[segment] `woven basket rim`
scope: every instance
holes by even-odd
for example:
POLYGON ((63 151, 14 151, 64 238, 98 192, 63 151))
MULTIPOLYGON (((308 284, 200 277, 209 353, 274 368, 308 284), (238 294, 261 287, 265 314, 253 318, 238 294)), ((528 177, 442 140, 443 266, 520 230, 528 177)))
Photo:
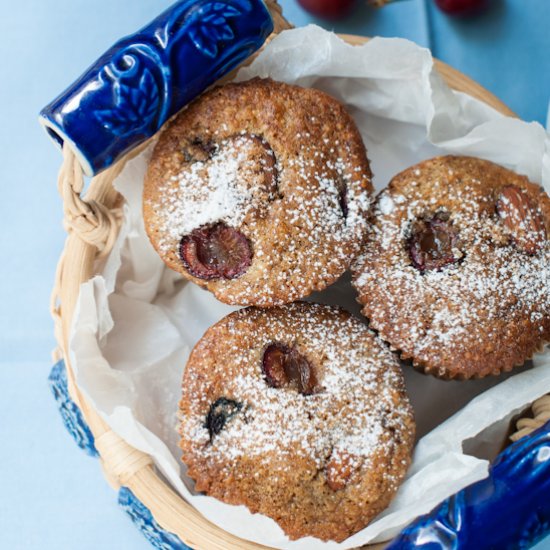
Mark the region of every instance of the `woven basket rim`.
MULTIPOLYGON (((150 457, 129 445, 110 429, 76 386, 68 352, 68 344, 73 316, 81 284, 93 276, 94 263, 98 255, 108 253, 120 226, 120 211, 116 208, 119 197, 111 184, 126 163, 145 147, 146 143, 92 180, 84 200, 80 195, 83 188, 82 172, 69 148, 64 149, 64 163, 61 170, 59 185, 64 204, 65 222, 69 234, 59 263, 52 303, 52 313, 54 317, 59 348, 54 353, 55 358, 63 358, 66 364, 70 396, 80 408, 92 432, 107 481, 115 488, 126 486, 148 508, 159 525, 178 536, 183 542, 193 548, 223 549, 236 548, 249 550, 267 547, 231 535, 207 520, 168 485, 156 472, 150 457)), ((450 87, 480 100, 507 116, 516 116, 504 103, 473 80, 441 61, 434 59, 436 69, 450 87)), ((289 27, 274 0, 268 0, 267 4, 274 17, 277 32, 289 27)), ((345 41, 356 46, 365 43, 368 38, 355 35, 339 34, 345 41)), ((384 548, 384 544, 369 545, 370 549, 384 548)))

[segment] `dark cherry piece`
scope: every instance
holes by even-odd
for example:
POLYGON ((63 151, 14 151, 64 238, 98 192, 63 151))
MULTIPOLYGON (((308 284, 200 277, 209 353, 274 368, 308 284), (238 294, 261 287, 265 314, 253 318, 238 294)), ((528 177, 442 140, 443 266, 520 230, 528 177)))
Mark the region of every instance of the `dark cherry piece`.
POLYGON ((298 3, 308 12, 316 16, 327 19, 336 19, 341 18, 348 14, 355 2, 355 0, 298 0, 298 3))
POLYGON ((258 164, 258 172, 262 174, 263 178, 263 185, 270 194, 270 201, 282 197, 278 188, 279 180, 279 175, 277 167, 277 163, 275 154, 269 143, 265 139, 258 135, 252 134, 240 134, 233 138, 239 140, 248 139, 252 146, 250 153, 256 160, 258 164))
POLYGON ((307 359, 294 348, 281 343, 273 343, 267 347, 263 354, 262 365, 262 370, 269 385, 276 388, 280 388, 287 385, 295 386, 298 391, 305 395, 309 395, 315 392, 317 385, 314 369, 307 359))
POLYGON ((449 221, 449 216, 443 213, 438 213, 434 217, 416 222, 411 235, 408 241, 408 248, 410 257, 414 266, 421 271, 433 270, 437 270, 454 263, 459 260, 453 255, 453 250, 456 246, 458 241, 458 235, 456 230, 449 221))
POLYGON ((517 186, 511 184, 504 186, 501 190, 496 202, 496 211, 518 249, 530 255, 540 252, 545 246, 547 239, 545 220, 540 210, 526 191, 517 186))
POLYGON ((213 141, 206 141, 199 137, 197 137, 188 140, 181 150, 185 162, 189 162, 206 161, 211 158, 217 152, 218 147, 213 141))
POLYGON ((467 15, 475 12, 487 6, 487 0, 435 0, 435 4, 444 12, 451 15, 467 15))
POLYGON ((275 343, 268 346, 264 352, 262 362, 262 371, 266 378, 267 383, 272 387, 279 388, 288 383, 288 379, 284 367, 287 356, 289 355, 291 351, 289 347, 279 343, 275 343))
POLYGON ((348 192, 347 187, 344 183, 342 187, 339 191, 339 204, 344 218, 347 218, 348 213, 348 209, 347 192, 348 192))
POLYGON ((221 432, 227 422, 237 414, 242 408, 242 403, 224 397, 220 397, 211 405, 206 418, 206 422, 205 426, 208 430, 211 442, 213 437, 221 432))
POLYGON ((186 269, 194 276, 201 279, 208 280, 219 278, 228 279, 233 279, 243 275, 251 264, 252 256, 251 246, 248 240, 241 232, 222 223, 200 227, 182 239, 180 246, 180 257, 186 269))

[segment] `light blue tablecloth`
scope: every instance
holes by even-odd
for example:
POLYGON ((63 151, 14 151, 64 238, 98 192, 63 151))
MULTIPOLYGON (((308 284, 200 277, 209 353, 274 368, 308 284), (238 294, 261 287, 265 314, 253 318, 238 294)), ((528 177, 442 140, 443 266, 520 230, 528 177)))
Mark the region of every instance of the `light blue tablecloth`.
MULTIPOLYGON (((46 383, 54 343, 48 309, 48 298, 64 237, 61 223, 62 211, 55 184, 60 157, 36 122, 38 111, 116 39, 140 27, 170 4, 169 0, 19 0, 15 2, 0 1, 0 112, 0 173, 3 195, 0 205, 1 229, 0 340, 2 353, 0 415, 0 549, 114 549, 118 550, 150 548, 118 508, 112 491, 103 480, 98 463, 77 449, 64 431, 46 383)), ((404 36, 433 49, 435 55, 474 78, 506 102, 520 117, 545 123, 550 92, 550 0, 495 0, 493 8, 480 17, 462 21, 449 19, 433 8, 430 0, 408 0, 375 11, 362 7, 346 20, 326 27, 342 32, 366 35, 404 36)), ((297 26, 314 21, 291 0, 281 0, 287 17, 297 26)))

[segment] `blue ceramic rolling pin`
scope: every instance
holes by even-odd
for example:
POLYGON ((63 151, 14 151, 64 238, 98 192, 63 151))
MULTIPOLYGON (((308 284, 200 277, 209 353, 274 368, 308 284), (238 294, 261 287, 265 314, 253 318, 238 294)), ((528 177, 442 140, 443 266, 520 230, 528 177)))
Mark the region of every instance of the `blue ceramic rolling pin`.
POLYGON ((439 505, 431 513, 414 520, 385 550, 516 550, 527 549, 550 532, 550 421, 530 435, 522 438, 502 452, 491 466, 488 477, 463 489, 439 505))
POLYGON ((269 12, 262 0, 184 0, 176 3, 140 31, 121 40, 104 54, 72 85, 40 112, 40 120, 53 140, 61 146, 66 142, 71 146, 87 175, 94 175, 113 164, 120 157, 156 133, 169 118, 210 85, 260 48, 273 29, 273 22, 269 12))

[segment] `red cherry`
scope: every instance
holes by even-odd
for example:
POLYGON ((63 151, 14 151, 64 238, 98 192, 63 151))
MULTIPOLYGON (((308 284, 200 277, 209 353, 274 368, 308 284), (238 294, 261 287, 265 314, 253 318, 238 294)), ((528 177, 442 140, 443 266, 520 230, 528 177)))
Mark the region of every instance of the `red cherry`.
POLYGON ((313 367, 307 359, 294 348, 281 343, 275 342, 267 347, 264 352, 262 360, 262 371, 269 386, 276 388, 280 388, 289 384, 293 386, 303 395, 309 395, 313 393, 317 390, 317 381, 313 367))
POLYGON ((249 241, 242 233, 221 223, 211 226, 204 226, 194 230, 191 234, 183 237, 180 246, 180 257, 184 266, 193 276, 205 280, 220 278, 229 279, 236 278, 245 273, 251 263, 252 253, 249 241))
POLYGON ((321 18, 330 19, 337 19, 343 17, 349 13, 356 0, 298 0, 298 3, 307 11, 312 14, 321 18))
POLYGON ((414 224, 412 233, 408 241, 409 254, 413 264, 416 268, 422 272, 432 270, 439 270, 446 266, 457 262, 459 260, 454 255, 454 249, 457 245, 458 239, 458 235, 456 230, 448 220, 448 215, 444 213, 438 213, 432 218, 418 221, 414 224))
POLYGON ((437 6, 443 11, 452 15, 465 15, 481 9, 487 5, 487 0, 434 0, 437 6))

